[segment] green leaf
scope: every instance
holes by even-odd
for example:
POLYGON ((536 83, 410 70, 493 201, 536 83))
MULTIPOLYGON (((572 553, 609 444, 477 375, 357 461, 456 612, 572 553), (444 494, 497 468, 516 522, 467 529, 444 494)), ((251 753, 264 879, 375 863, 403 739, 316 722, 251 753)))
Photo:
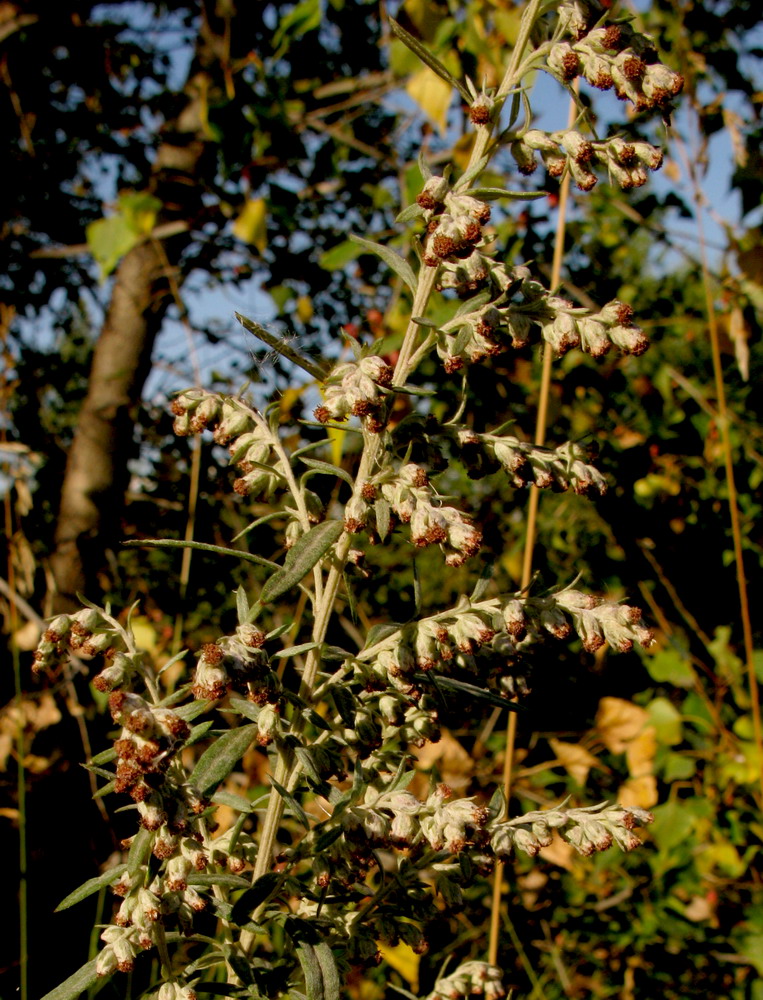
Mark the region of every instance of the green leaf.
POLYGON ((397 224, 405 223, 422 217, 424 213, 424 209, 416 203, 409 205, 399 213, 395 220, 397 224))
POLYGON ((319 643, 312 641, 293 646, 280 650, 273 654, 272 659, 278 659, 294 657, 315 648, 320 645, 319 643))
POLYGON ((187 884, 205 887, 210 887, 216 885, 235 890, 243 889, 248 890, 250 887, 250 883, 247 879, 228 873, 209 874, 196 872, 190 872, 186 878, 187 884))
POLYGON ((133 840, 128 853, 127 866, 127 871, 130 876, 136 875, 149 856, 153 842, 153 836, 151 832, 144 828, 140 828, 133 840))
POLYGON ((312 945, 304 941, 300 941, 296 949, 297 955, 305 977, 305 988, 307 1000, 324 1000, 324 984, 322 968, 315 951, 312 945))
POLYGON ((322 941, 313 947, 320 967, 323 981, 323 993, 325 1000, 340 1000, 340 981, 336 961, 332 951, 326 942, 322 941))
POLYGON ((676 648, 667 647, 659 650, 655 654, 643 656, 643 663, 653 680, 659 683, 666 682, 677 687, 690 688, 695 684, 695 674, 687 655, 676 648))
POLYGON ((547 197, 550 192, 544 191, 530 191, 512 190, 496 187, 478 187, 469 189, 464 193, 473 197, 486 201, 502 198, 507 198, 513 200, 535 200, 547 197))
POLYGON ((249 719, 255 723, 259 717, 260 707, 242 698, 230 697, 230 706, 243 716, 249 719))
POLYGON ((130 539, 120 543, 127 547, 185 548, 229 556, 234 556, 244 561, 252 562, 261 566, 272 567, 278 565, 271 561, 255 554, 238 549, 234 549, 207 543, 174 539, 130 539))
POLYGON ((273 47, 276 51, 275 58, 280 59, 288 49, 291 42, 316 29, 320 26, 322 15, 320 0, 303 0, 282 18, 273 37, 273 47))
POLYGON ((67 896, 59 903, 54 912, 59 912, 68 908, 83 900, 103 887, 111 885, 118 880, 122 873, 127 870, 127 864, 121 864, 104 873, 88 880, 67 896))
POLYGON ((214 720, 209 720, 194 727, 193 727, 188 737, 183 744, 183 747, 191 747, 205 738, 214 724, 214 720))
POLYGON ((239 898, 234 905, 231 918, 234 923, 241 925, 246 923, 256 908, 271 897, 279 888, 283 880, 282 876, 274 872, 266 872, 255 881, 239 898))
POLYGON ((310 830, 310 822, 308 817, 304 810, 295 797, 276 781, 271 777, 271 783, 281 797, 282 797, 288 808, 297 820, 306 830, 310 830))
POLYGON ((88 247, 100 267, 102 280, 106 278, 115 268, 121 259, 145 238, 136 233, 123 216, 117 215, 90 222, 86 228, 86 239, 88 247))
POLYGON ((390 532, 391 518, 391 507, 388 501, 380 496, 374 503, 374 508, 377 530, 379 534, 379 538, 383 542, 390 532))
POLYGON ((252 724, 230 730, 218 738, 202 755, 189 779, 191 785, 197 789, 201 795, 208 795, 227 777, 255 739, 257 734, 257 726, 252 724))
POLYGON ((329 692, 332 698, 336 710, 345 726, 349 728, 354 728, 355 723, 356 703, 355 698, 349 690, 343 685, 335 685, 330 688, 329 692))
POLYGON ((343 522, 330 520, 317 525, 299 539, 288 554, 285 565, 266 582, 260 595, 261 604, 270 603, 301 582, 304 577, 320 560, 343 533, 343 522))
POLYGON ((219 789, 210 797, 213 803, 227 806, 237 812, 248 813, 252 811, 252 804, 248 799, 242 796, 223 789, 219 789))
POLYGON ((249 612, 249 605, 246 592, 242 586, 239 586, 236 592, 236 597, 238 621, 239 624, 243 624, 247 623, 249 612))
POLYGON ((363 649, 367 650, 383 641, 385 639, 400 631, 401 627, 399 624, 391 623, 383 623, 372 626, 367 635, 363 649))
POLYGON ((511 711, 522 711, 521 707, 517 702, 511 701, 483 688, 452 678, 439 675, 422 673, 414 675, 415 679, 423 683, 429 681, 437 687, 467 695, 475 700, 511 711))
POLYGON ((350 240, 345 240, 326 251, 319 257, 318 262, 319 266, 323 269, 332 272, 340 269, 358 257, 362 252, 358 246, 350 240))
POLYGON ((45 995, 41 1000, 75 1000, 91 988, 100 978, 96 972, 96 966, 97 958, 93 958, 76 972, 57 987, 45 995))
POLYGON ((449 72, 443 64, 426 48, 415 38, 411 35, 393 18, 389 18, 389 22, 395 35, 423 62, 440 77, 456 89, 467 104, 472 104, 472 98, 467 88, 449 72))
POLYGON ((323 779, 316 767, 311 753, 308 748, 301 746, 294 747, 294 753, 300 762, 303 772, 313 781, 318 784, 323 784, 323 779))
POLYGON ((381 259, 401 278, 411 291, 415 295, 417 284, 417 279, 411 267, 404 258, 388 247, 362 238, 351 233, 350 239, 367 252, 375 254, 381 259))
POLYGON ((107 763, 115 759, 117 755, 116 751, 112 746, 91 758, 89 763, 96 766, 107 763))
MULTIPOLYGON (((350 474, 345 470, 339 467, 324 461, 302 457, 301 461, 316 473, 320 473, 334 477, 340 478, 352 488, 354 488, 354 481, 350 474)), ((302 478, 306 479, 307 475, 302 478)))

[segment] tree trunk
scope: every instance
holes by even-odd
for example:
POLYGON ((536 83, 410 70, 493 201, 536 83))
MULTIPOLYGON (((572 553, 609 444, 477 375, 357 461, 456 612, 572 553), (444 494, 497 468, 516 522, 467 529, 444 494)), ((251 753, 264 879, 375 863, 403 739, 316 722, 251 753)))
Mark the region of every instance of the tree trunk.
MULTIPOLYGON (((111 300, 94 351, 87 395, 79 415, 61 489, 61 498, 50 564, 54 587, 49 603, 54 614, 79 607, 78 593, 96 600, 103 589, 98 578, 106 563, 105 553, 116 543, 125 490, 128 484, 128 460, 133 454, 134 417, 150 367, 153 346, 172 298, 166 272, 168 263, 174 269, 190 237, 184 234, 159 243, 150 239, 125 255, 116 270, 111 300)), ((187 100, 177 117, 164 131, 165 139, 158 149, 150 190, 165 206, 158 221, 192 220, 202 208, 200 179, 208 146, 204 131, 205 96, 209 91, 210 79, 207 67, 213 65, 219 40, 204 17, 198 39, 194 71, 185 89, 187 100)), ((184 276, 176 272, 178 286, 184 276)))

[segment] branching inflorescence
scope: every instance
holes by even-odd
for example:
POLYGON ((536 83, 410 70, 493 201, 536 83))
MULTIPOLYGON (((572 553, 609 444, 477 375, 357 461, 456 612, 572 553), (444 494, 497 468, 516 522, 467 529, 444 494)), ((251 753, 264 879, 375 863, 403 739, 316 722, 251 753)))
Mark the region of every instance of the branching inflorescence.
MULTIPOLYGON (((480 529, 469 513, 446 502, 434 484, 438 471, 412 460, 388 423, 392 403, 401 391, 416 399, 415 372, 427 354, 437 355, 448 374, 538 339, 559 355, 576 347, 598 358, 612 348, 638 356, 648 344, 624 302, 582 309, 544 287, 524 264, 502 260, 492 241, 490 201, 518 197, 517 192, 477 186, 493 153, 506 148, 525 176, 542 161, 552 178, 568 172, 580 188, 591 189, 599 166, 624 190, 642 184, 663 156, 647 142, 588 135, 583 113, 576 129, 548 133, 517 123, 518 91, 524 74, 540 67, 567 85, 578 76, 644 109, 667 113, 682 79, 658 61, 652 43, 622 22, 607 22, 595 3, 561 2, 545 41, 527 49, 530 32, 551 20, 537 0, 528 5, 510 65, 499 89, 479 92, 467 81, 474 135, 470 164, 458 179, 426 171, 419 197, 399 217, 420 227, 419 272, 387 246, 374 249, 411 290, 411 318, 395 367, 366 348, 334 365, 323 384, 316 426, 354 420, 363 446, 351 470, 317 457, 325 439, 287 449, 276 405, 263 415, 245 400, 195 389, 177 395, 172 405, 177 435, 211 432, 238 472, 232 489, 243 499, 270 502, 273 513, 252 524, 275 521, 287 554, 279 564, 249 552, 268 577, 254 599, 238 590, 236 630, 202 646, 188 684, 169 694, 137 646, 129 622, 95 606, 51 620, 34 658, 40 672, 70 653, 100 663, 92 683, 105 694, 118 733, 113 746, 90 762, 113 792, 131 798, 140 829, 124 844, 126 859, 65 904, 108 884, 121 900, 92 969, 94 976, 132 969, 139 951, 155 948, 159 959, 158 1000, 192 1000, 199 979, 227 980, 231 996, 337 998, 345 969, 377 960, 378 944, 402 941, 422 952, 434 896, 445 909, 460 905, 465 884, 517 850, 534 857, 559 834, 584 856, 616 845, 627 851, 640 844, 632 829, 652 820, 645 810, 608 804, 573 809, 565 803, 507 819, 501 798, 459 797, 439 783, 421 798, 411 792, 411 749, 439 738, 442 700, 455 696, 465 705, 491 704, 513 709, 528 687, 528 653, 544 641, 578 638, 587 652, 648 646, 653 638, 638 609, 568 588, 491 594, 485 581, 453 607, 403 623, 376 624, 353 651, 331 646, 327 636, 344 577, 378 546, 440 547, 446 566, 468 566, 483 545, 480 529), (310 609, 310 630, 291 648, 277 642, 288 626, 266 626, 268 605, 300 587, 310 609), (260 801, 233 792, 223 784, 250 747, 267 748, 272 782, 260 801), (438 289, 453 306, 449 320, 425 318, 430 297, 438 289), (328 505, 307 485, 316 475, 333 477, 335 489, 328 505), (212 815, 219 804, 234 810, 236 822, 215 836, 212 815), (291 946, 276 958, 269 936, 275 927, 291 946), (287 660, 298 684, 284 681, 287 660), (188 751, 205 740, 201 757, 188 751)), ((601 495, 608 485, 581 444, 538 447, 502 431, 476 433, 468 424, 468 398, 455 417, 430 435, 475 478, 499 471, 513 484, 601 495)), ((480 993, 490 1000, 504 996, 500 969, 472 958, 437 980, 427 1000, 454 1000, 480 993)), ((422 46, 396 25, 395 31, 418 52, 422 46)))

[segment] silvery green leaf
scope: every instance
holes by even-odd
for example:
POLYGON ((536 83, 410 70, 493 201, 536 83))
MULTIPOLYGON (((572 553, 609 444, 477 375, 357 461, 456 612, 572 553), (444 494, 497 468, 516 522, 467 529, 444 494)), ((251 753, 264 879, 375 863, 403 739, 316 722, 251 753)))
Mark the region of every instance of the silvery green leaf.
POLYGON ((340 1000, 340 981, 336 962, 333 952, 326 941, 321 941, 313 947, 320 967, 323 981, 323 992, 325 1000, 340 1000))
POLYGON ((485 290, 466 300, 460 304, 454 315, 454 319, 477 310, 482 306, 487 304, 491 298, 491 294, 490 290, 485 290))
POLYGON ((404 258, 388 247, 362 238, 351 233, 350 239, 368 252, 376 255, 381 259, 401 278, 411 291, 415 294, 417 285, 417 279, 411 267, 404 258))
POLYGON ((53 990, 45 995, 41 1000, 76 1000, 88 991, 99 979, 96 969, 97 958, 93 958, 76 972, 53 990))
POLYGON ((395 223, 400 224, 408 222, 422 217, 424 213, 424 209, 417 203, 413 203, 402 210, 395 219, 395 223))
MULTIPOLYGON (((354 481, 347 471, 339 467, 327 462, 304 457, 300 460, 314 473, 320 473, 333 476, 341 479, 345 482, 352 488, 354 488, 354 481)), ((304 482, 308 478, 307 474, 302 477, 304 482)))
POLYGON ((376 520, 376 524, 380 539, 384 541, 389 533, 391 520, 391 507, 389 503, 386 499, 379 497, 374 504, 374 508, 376 520))
POLYGON ((190 784, 202 795, 208 795, 227 777, 257 736, 257 726, 252 724, 228 731, 218 738, 201 756, 189 779, 190 784))
POLYGON ((252 803, 245 797, 223 789, 218 789, 211 797, 211 801, 216 804, 227 806, 237 812, 248 813, 252 811, 252 803))
POLYGON ((249 606, 247 596, 243 586, 239 586, 236 592, 237 612, 239 624, 244 624, 247 622, 249 611, 249 606))
POLYGON ((540 190, 538 191, 519 191, 506 189, 495 187, 478 187, 469 189, 464 193, 484 201, 493 200, 501 198, 505 198, 513 200, 536 200, 548 196, 549 192, 540 190))
POLYGON ((457 90, 467 104, 471 103, 471 96, 467 88, 449 72, 445 66, 426 48, 415 38, 406 31, 400 24, 390 17, 389 22, 395 35, 431 69, 439 76, 457 90))
POLYGON ((127 871, 130 876, 135 876, 150 854, 153 841, 153 836, 151 832, 145 828, 141 827, 135 835, 129 849, 127 861, 127 871))
POLYGON ((298 585, 304 577, 323 557, 343 532, 343 522, 330 520, 317 525, 304 535, 300 537, 294 546, 288 552, 284 566, 269 579, 263 587, 260 596, 260 604, 272 602, 293 587, 298 585))
POLYGON ((274 659, 278 659, 291 657, 299 655, 312 649, 320 644, 313 641, 309 641, 296 646, 289 647, 276 652, 272 657, 274 659))
POLYGON ((295 797, 282 786, 275 779, 271 778, 271 783, 278 793, 283 799, 290 812, 306 830, 310 830, 310 822, 308 817, 304 810, 295 797))
POLYGON ((59 912, 69 908, 104 887, 109 886, 118 880, 122 873, 127 870, 127 864, 121 864, 97 876, 88 880, 67 896, 59 903, 54 912, 59 912))
POLYGON ((323 976, 321 966, 313 946, 305 941, 300 941, 297 945, 296 951, 305 979, 306 1000, 325 1000, 323 976))

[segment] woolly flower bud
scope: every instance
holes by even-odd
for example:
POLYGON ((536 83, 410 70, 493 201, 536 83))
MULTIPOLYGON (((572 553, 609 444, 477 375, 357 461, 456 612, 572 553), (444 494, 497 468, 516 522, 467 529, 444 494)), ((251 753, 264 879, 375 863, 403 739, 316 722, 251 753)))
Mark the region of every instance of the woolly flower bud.
POLYGON ((387 387, 391 384, 393 373, 393 368, 377 356, 369 356, 359 360, 358 367, 361 372, 380 386, 387 387))
POLYGON ((476 125, 485 125, 490 121, 495 102, 493 98, 485 93, 481 93, 474 100, 470 106, 469 111, 470 120, 476 125))
POLYGON ((591 142, 585 138, 582 134, 574 130, 568 130, 561 135, 561 146, 569 156, 580 163, 587 163, 593 158, 594 148, 591 142))
POLYGON ((559 143, 555 140, 547 133, 543 131, 535 129, 531 129, 524 133, 521 138, 523 143, 532 150, 555 152, 558 150, 559 143))
POLYGON ((537 158, 536 160, 534 149, 522 140, 514 140, 510 146, 510 152, 514 159, 521 174, 526 175, 532 174, 537 169, 537 158))
POLYGON ((225 695, 229 681, 228 674, 223 664, 225 653, 218 644, 207 643, 202 648, 201 655, 197 661, 192 691, 194 698, 201 700, 206 699, 215 700, 225 695))
POLYGON ((565 82, 573 80, 580 71, 580 62, 577 54, 568 42, 559 42, 552 46, 547 58, 547 62, 550 70, 565 82))
POLYGON ((429 211, 433 210, 438 204, 442 203, 449 188, 448 182, 445 178, 438 176, 432 176, 426 182, 416 199, 419 206, 429 211))

